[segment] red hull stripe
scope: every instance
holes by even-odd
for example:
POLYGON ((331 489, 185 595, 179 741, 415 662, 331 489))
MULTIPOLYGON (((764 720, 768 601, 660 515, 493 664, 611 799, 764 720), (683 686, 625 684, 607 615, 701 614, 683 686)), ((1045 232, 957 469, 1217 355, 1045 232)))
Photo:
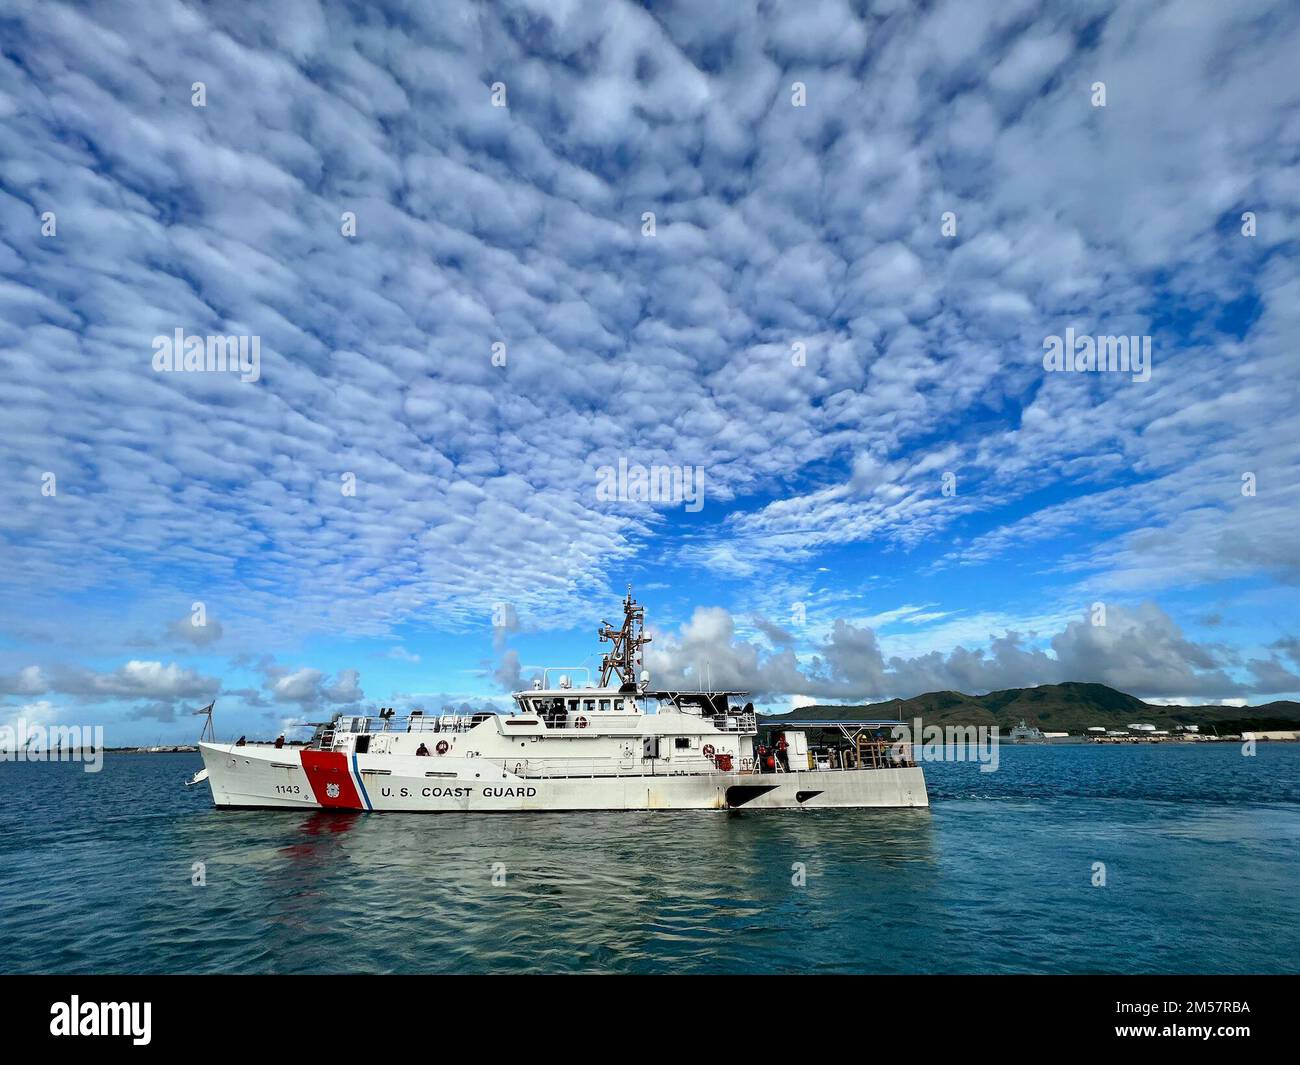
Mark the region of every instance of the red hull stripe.
POLYGON ((365 808, 353 782, 349 769, 346 755, 342 752, 322 751, 310 751, 303 749, 301 753, 302 764, 316 800, 322 807, 361 810, 365 808))

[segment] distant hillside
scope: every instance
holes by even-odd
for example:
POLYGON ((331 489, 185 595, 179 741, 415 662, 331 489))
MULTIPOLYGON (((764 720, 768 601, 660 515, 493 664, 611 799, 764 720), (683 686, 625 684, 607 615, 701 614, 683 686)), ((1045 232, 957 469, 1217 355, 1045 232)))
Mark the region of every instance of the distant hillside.
POLYGON ((798 709, 794 715, 761 715, 763 723, 777 722, 784 716, 792 716, 800 720, 910 719, 920 716, 926 724, 997 725, 1005 732, 1022 720, 1045 731, 1081 733, 1091 726, 1118 727, 1140 722, 1167 729, 1176 724, 1209 724, 1249 721, 1282 721, 1300 723, 1300 702, 1279 701, 1255 707, 1210 705, 1186 706, 1158 706, 1101 684, 1068 682, 1028 688, 1013 688, 975 697, 951 691, 929 693, 908 699, 857 705, 818 705, 798 709))

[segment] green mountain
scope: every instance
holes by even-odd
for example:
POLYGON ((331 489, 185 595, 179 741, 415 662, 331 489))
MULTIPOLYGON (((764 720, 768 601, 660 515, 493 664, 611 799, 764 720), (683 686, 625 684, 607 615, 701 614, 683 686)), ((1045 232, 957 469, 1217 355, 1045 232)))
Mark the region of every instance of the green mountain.
POLYGON ((762 724, 777 723, 786 716, 801 720, 905 720, 920 716, 926 724, 953 725, 997 725, 1005 732, 1022 720, 1045 731, 1081 733, 1093 725, 1119 729, 1137 721, 1171 729, 1176 724, 1216 725, 1256 722, 1258 728, 1300 726, 1300 702, 1279 701, 1257 706, 1225 706, 1221 705, 1165 706, 1152 704, 1102 684, 1069 682, 1026 688, 1015 688, 974 696, 952 691, 933 692, 911 698, 856 705, 818 705, 801 708, 788 715, 760 715, 762 724))

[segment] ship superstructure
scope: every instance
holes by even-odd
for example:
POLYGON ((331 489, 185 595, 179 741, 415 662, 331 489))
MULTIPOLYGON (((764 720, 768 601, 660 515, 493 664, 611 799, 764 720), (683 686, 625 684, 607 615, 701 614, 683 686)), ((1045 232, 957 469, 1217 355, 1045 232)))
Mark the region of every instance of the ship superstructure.
POLYGON ((477 811, 784 808, 928 806, 924 777, 908 745, 878 738, 888 722, 854 722, 852 742, 831 750, 810 748, 805 732, 771 727, 761 741, 759 721, 746 692, 653 688, 642 664, 644 611, 628 592, 621 628, 603 623, 598 635, 612 644, 594 684, 583 667, 545 668, 530 689, 513 693, 514 712, 428 715, 414 709, 405 718, 386 708, 375 716, 340 716, 318 725, 308 745, 200 743, 215 804, 220 807, 322 808, 376 811, 477 811))

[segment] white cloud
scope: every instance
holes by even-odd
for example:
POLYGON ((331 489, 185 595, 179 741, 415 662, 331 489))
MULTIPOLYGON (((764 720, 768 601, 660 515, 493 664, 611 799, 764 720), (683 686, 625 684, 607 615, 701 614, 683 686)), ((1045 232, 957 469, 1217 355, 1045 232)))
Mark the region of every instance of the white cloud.
MULTIPOLYGON (((20 618, 44 606, 72 617, 102 588, 132 588, 158 622, 198 593, 221 611, 202 636, 173 627, 193 647, 282 648, 285 633, 384 636, 413 618, 443 629, 482 628, 502 601, 526 628, 577 615, 617 568, 658 550, 669 565, 747 578, 756 598, 842 547, 909 550, 940 544, 951 567, 1019 557, 1076 575, 1082 588, 1147 594, 1232 580, 1295 581, 1300 317, 1293 251, 1300 215, 1291 144, 1300 89, 1292 72, 1300 15, 1281 5, 1090 4, 1060 11, 1028 4, 851 5, 835 0, 795 8, 537 4, 460 21, 414 6, 399 21, 360 24, 331 4, 237 12, 165 2, 111 10, 10 4, 10 45, 0 63, 0 223, 0 357, 10 400, 0 431, 0 463, 22 490, 0 516, 1 590, 20 618), (709 524, 664 540, 660 514, 596 501, 595 468, 627 453, 638 462, 705 466, 709 524), (1148 385, 1041 373, 1041 339, 1068 327, 1154 334, 1156 368, 1148 385), (195 333, 257 333, 264 373, 259 383, 152 372, 150 340, 179 326, 195 333), (491 108, 487 86, 505 80, 510 107, 491 108), (58 213, 59 237, 38 237, 42 211, 58 213), (208 107, 190 107, 189 83, 207 81, 208 107), (1106 80, 1108 107, 1089 107, 1088 86, 1106 80), (1259 236, 1242 238, 1237 218, 1258 211, 1259 236), (357 212, 358 237, 339 234, 341 211, 357 212), (807 83, 808 107, 789 106, 794 79, 807 83), (1242 471, 1258 474, 1259 494, 1239 494, 1242 471), (942 212, 957 215, 957 238, 940 237, 942 212), (58 474, 57 497, 38 492, 44 471, 58 474), (642 212, 656 212, 657 236, 641 237, 642 212), (494 342, 507 343, 507 365, 491 365, 494 342)), ((67 669, 7 679, 8 691, 173 700, 209 694, 217 682, 160 661, 105 674, 67 669)), ((361 694, 357 678, 294 669, 265 690, 279 701, 347 705, 361 694)), ((892 632, 880 641, 938 676, 983 676, 1036 653, 1003 643, 1003 659, 927 661, 892 632)), ((722 651, 717 667, 803 691, 791 648, 770 657, 722 651)), ((724 636, 725 622, 705 615, 676 648, 693 656, 724 636)), ((967 622, 941 603, 901 621, 938 631, 967 622)), ((1214 671, 1170 677, 1177 652, 1149 674, 1189 686, 1214 671)), ((1116 643, 1119 675, 1148 678, 1116 643)))
POLYGON ((656 686, 735 688, 766 695, 857 701, 916 696, 930 691, 955 690, 972 693, 1066 681, 1102 683, 1141 697, 1196 697, 1211 702, 1245 689, 1262 693, 1296 690, 1298 677, 1255 668, 1249 680, 1234 679, 1220 650, 1188 640, 1168 615, 1151 602, 1133 609, 1113 605, 1107 612, 1105 626, 1093 626, 1091 617, 1067 622, 1061 630, 1032 639, 1019 631, 989 632, 979 646, 960 646, 909 656, 885 653, 873 629, 836 619, 826 637, 812 642, 801 655, 788 648, 770 650, 738 637, 731 614, 721 608, 699 608, 677 633, 657 633, 645 656, 656 686))
POLYGON ((305 713, 325 707, 336 709, 358 709, 366 696, 360 686, 360 673, 354 669, 341 669, 333 677, 311 666, 292 669, 278 665, 273 659, 264 658, 255 665, 263 677, 263 688, 274 703, 296 703, 305 713))
POLYGON ((39 726, 45 727, 56 723, 60 716, 59 709, 47 700, 40 700, 13 707, 0 707, 0 727, 18 731, 23 724, 29 729, 39 726))

